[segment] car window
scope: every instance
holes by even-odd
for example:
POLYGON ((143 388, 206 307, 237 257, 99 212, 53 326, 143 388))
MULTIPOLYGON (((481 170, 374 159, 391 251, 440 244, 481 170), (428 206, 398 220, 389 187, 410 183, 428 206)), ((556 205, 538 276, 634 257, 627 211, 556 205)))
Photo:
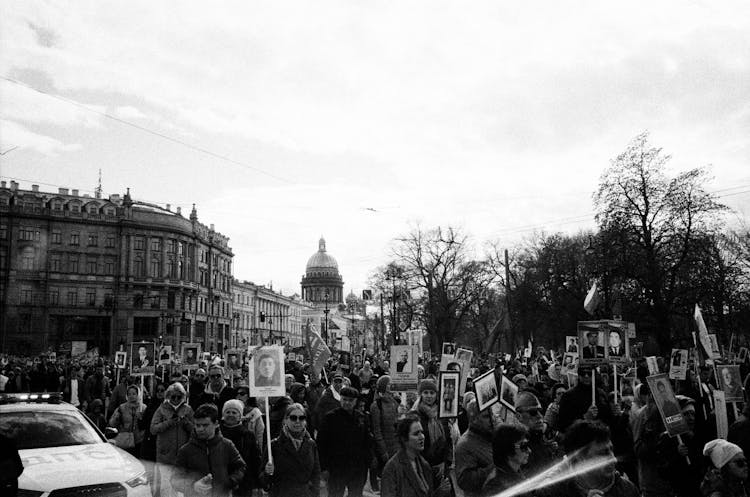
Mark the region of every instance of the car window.
POLYGON ((82 419, 72 413, 58 412, 21 411, 0 413, 0 432, 16 441, 19 450, 52 447, 101 443, 102 440, 95 430, 82 419))

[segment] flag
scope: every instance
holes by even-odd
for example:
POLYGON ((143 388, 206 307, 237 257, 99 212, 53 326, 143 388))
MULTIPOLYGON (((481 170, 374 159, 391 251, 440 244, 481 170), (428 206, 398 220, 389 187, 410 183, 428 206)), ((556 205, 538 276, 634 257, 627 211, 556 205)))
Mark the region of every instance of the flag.
POLYGON ((598 292, 597 284, 595 281, 586 296, 584 302, 584 308, 589 315, 594 315, 595 311, 599 306, 601 302, 598 292))
POLYGON ((331 356, 331 351, 317 332, 310 330, 309 331, 311 362, 312 368, 315 374, 319 375, 326 362, 331 356))
POLYGON ((696 303, 694 313, 694 319, 698 328, 698 337, 707 357, 707 358, 714 359, 719 357, 713 352, 713 348, 709 336, 707 328, 703 319, 700 307, 696 303))

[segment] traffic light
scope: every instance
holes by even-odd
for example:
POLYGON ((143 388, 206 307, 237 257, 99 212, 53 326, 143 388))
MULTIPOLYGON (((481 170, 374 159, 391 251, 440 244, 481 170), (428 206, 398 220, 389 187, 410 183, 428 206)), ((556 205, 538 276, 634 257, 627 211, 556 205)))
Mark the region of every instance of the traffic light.
POLYGON ((261 311, 259 316, 260 322, 265 322, 266 315, 265 314, 263 311, 261 311))

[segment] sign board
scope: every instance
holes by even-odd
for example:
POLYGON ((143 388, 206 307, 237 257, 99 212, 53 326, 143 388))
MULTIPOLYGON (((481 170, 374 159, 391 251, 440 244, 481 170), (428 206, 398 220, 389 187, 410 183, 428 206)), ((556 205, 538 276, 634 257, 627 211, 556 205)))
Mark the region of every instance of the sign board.
POLYGON ((130 374, 139 376, 154 375, 156 370, 155 365, 155 343, 151 342, 134 342, 130 344, 130 374))
POLYGON ((403 345, 391 346, 391 357, 389 374, 391 378, 391 383, 393 391, 410 391, 417 390, 418 376, 418 370, 417 366, 418 358, 418 348, 413 346, 403 345))
POLYGON ((251 397, 269 397, 282 396, 286 395, 284 380, 284 356, 283 347, 279 346, 265 346, 257 349, 250 359, 248 384, 251 397))
POLYGON ((79 341, 75 340, 71 342, 71 350, 70 352, 73 357, 83 354, 87 351, 87 341, 79 341))
POLYGON ((244 349, 230 349, 226 351, 226 365, 228 369, 233 370, 241 370, 242 368, 244 353, 244 349))
POLYGON ((682 414, 681 409, 673 391, 667 374, 659 374, 646 377, 646 379, 658 409, 661 415, 668 434, 672 437, 690 431, 687 423, 682 414))
POLYGON ((673 349, 670 358, 670 363, 669 378, 672 379, 685 380, 688 366, 688 349, 673 349))

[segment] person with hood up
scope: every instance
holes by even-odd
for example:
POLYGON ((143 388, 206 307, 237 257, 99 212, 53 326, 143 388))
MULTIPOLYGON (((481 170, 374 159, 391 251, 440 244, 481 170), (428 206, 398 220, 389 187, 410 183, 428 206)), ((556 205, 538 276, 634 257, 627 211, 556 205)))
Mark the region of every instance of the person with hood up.
POLYGON ((186 393, 181 383, 173 383, 166 388, 164 400, 157 409, 152 418, 150 428, 152 435, 156 436, 156 459, 157 465, 156 474, 157 486, 160 490, 161 497, 170 497, 175 495, 171 488, 170 480, 173 475, 173 468, 176 462, 178 449, 189 441, 194 426, 193 409, 186 402, 186 393))
POLYGON ((261 456, 255 436, 241 421, 244 405, 240 400, 234 399, 225 402, 222 412, 221 432, 224 437, 233 443, 239 452, 247 467, 244 477, 233 495, 241 497, 246 496, 251 496, 256 484, 260 469, 260 460, 261 456))
POLYGON ((194 431, 189 441, 178 449, 175 470, 171 480, 174 491, 182 492, 187 497, 218 497, 229 496, 244 478, 246 466, 235 445, 229 440, 223 437, 219 429, 218 410, 214 404, 203 404, 194 412, 194 431))
POLYGON ((118 406, 110 418, 109 422, 109 426, 117 429, 119 433, 133 433, 133 441, 135 445, 132 447, 124 447, 125 450, 135 457, 139 457, 141 444, 144 437, 144 432, 140 429, 139 424, 146 407, 139 399, 139 387, 136 385, 131 385, 127 387, 126 396, 126 401, 118 406))
POLYGON ((748 465, 746 457, 741 448, 735 444, 721 439, 715 439, 704 445, 703 455, 709 458, 712 466, 707 472, 701 484, 701 493, 707 497, 744 497, 748 495, 745 483, 748 477, 748 465))

